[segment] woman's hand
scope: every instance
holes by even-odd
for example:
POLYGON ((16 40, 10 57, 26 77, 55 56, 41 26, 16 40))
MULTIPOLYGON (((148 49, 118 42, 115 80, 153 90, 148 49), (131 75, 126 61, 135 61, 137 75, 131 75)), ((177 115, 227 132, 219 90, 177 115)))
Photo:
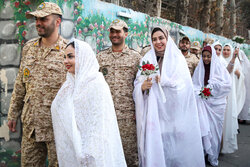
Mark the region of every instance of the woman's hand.
POLYGON ((152 86, 152 78, 146 78, 148 79, 144 81, 141 87, 142 91, 144 91, 150 89, 152 86))
POLYGON ((240 77, 240 71, 238 69, 235 71, 235 75, 237 75, 238 80, 240 77))
POLYGON ((160 83, 160 76, 158 75, 155 77, 156 83, 160 83))
POLYGON ((238 57, 239 53, 239 48, 236 48, 233 53, 233 58, 232 59, 234 60, 238 57))

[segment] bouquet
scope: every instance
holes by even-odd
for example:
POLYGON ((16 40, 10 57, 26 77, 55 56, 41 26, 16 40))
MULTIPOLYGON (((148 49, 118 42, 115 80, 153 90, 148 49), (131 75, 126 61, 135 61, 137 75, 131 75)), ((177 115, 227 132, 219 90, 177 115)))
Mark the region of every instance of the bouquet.
POLYGON ((212 96, 211 91, 213 89, 210 88, 204 87, 200 90, 200 94, 198 94, 202 97, 200 98, 205 98, 206 100, 210 97, 212 96))
POLYGON ((157 67, 155 67, 152 63, 151 65, 149 61, 146 62, 146 64, 143 60, 142 65, 143 66, 138 66, 139 70, 141 71, 141 75, 144 75, 148 77, 149 76, 152 74, 158 73, 156 72, 160 69, 157 67))
MULTIPOLYGON (((138 66, 138 67, 141 72, 141 77, 138 79, 142 82, 144 82, 150 75, 152 78, 157 75, 153 75, 158 73, 157 72, 159 69, 159 67, 152 64, 148 61, 147 62, 143 61, 142 64, 142 66, 138 66)), ((160 91, 160 92, 162 96, 163 102, 167 101, 166 100, 164 93, 160 84, 159 82, 158 84, 160 91)), ((147 94, 149 94, 149 90, 147 90, 147 94)))

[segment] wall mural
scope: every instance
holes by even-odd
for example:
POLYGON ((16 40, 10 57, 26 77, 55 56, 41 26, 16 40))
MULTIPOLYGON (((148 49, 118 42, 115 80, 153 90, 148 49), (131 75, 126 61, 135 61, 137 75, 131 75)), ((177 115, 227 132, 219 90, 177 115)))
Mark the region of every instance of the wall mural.
MULTIPOLYGON (((65 12, 70 13, 71 17, 62 19, 72 23, 73 27, 73 30, 68 30, 68 26, 61 29, 63 35, 65 31, 73 31, 72 35, 65 38, 70 39, 72 36, 88 42, 96 53, 112 45, 108 36, 110 23, 116 19, 122 19, 128 24, 129 28, 128 36, 126 39, 126 43, 129 47, 139 51, 144 47, 150 45, 150 31, 153 26, 160 25, 166 27, 174 41, 177 43, 182 33, 183 34, 187 35, 191 41, 198 41, 202 44, 203 40, 208 37, 218 40, 223 44, 228 42, 234 45, 240 46, 245 51, 246 55, 250 56, 250 45, 246 44, 238 44, 224 37, 211 34, 206 34, 196 29, 189 27, 180 25, 171 21, 159 18, 151 17, 145 14, 138 12, 109 3, 104 2, 97 0, 85 1, 87 0, 45 0, 48 1, 57 3, 65 12)), ((27 38, 28 33, 32 31, 28 25, 32 21, 28 21, 25 16, 25 13, 29 12, 35 9, 40 3, 44 2, 44 0, 39 0, 35 1, 31 0, 0 0, 0 14, 5 9, 7 1, 13 10, 13 18, 10 19, 14 21, 14 25, 16 28, 16 45, 18 46, 19 50, 16 54, 20 55, 20 51, 23 45, 30 38, 27 38)), ((3 132, 7 129, 6 121, 7 117, 7 106, 4 112, 0 110, 0 166, 3 167, 7 166, 12 167, 20 166, 20 148, 18 145, 16 150, 6 149, 2 147, 4 144, 8 146, 13 145, 13 140, 20 143, 20 138, 21 134, 19 131, 19 137, 11 138, 16 135, 9 134, 10 140, 8 141, 3 138, 7 134, 3 132)), ((0 94, 1 99, 0 106, 1 108, 8 105, 13 88, 7 88, 7 74, 9 67, 13 71, 18 69, 18 63, 10 65, 6 65, 1 62, 0 65, 0 72, 1 80, 0 84, 1 90, 0 94)), ((6 39, 0 39, 0 49, 4 47, 6 39)), ((0 26, 3 22, 5 21, 0 20, 0 26)), ((15 77, 11 77, 13 81, 15 77)))

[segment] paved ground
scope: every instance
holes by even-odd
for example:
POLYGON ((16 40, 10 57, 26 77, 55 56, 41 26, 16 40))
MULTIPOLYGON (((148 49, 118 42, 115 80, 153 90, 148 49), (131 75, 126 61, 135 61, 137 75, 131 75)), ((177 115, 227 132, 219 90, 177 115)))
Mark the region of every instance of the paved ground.
MULTIPOLYGON (((217 167, 250 167, 250 121, 249 121, 245 124, 240 124, 240 134, 238 134, 238 151, 232 154, 221 154, 219 157, 219 166, 217 167)), ((212 167, 209 165, 207 165, 207 167, 212 167)))

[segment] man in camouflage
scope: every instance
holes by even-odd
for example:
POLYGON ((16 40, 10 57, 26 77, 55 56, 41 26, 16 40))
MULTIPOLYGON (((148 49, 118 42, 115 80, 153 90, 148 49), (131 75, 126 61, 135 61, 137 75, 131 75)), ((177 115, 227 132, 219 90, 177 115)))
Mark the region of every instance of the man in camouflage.
POLYGON ((199 60, 196 56, 196 55, 190 53, 189 50, 191 45, 190 42, 189 38, 186 36, 184 36, 184 38, 183 36, 179 42, 179 47, 187 62, 188 67, 190 71, 191 77, 193 74, 195 69, 199 62, 199 60))
POLYGON ((8 114, 8 124, 10 131, 15 132, 16 130, 16 123, 19 116, 21 116, 21 119, 23 130, 21 149, 21 163, 23 167, 40 167, 45 166, 46 157, 48 156, 49 164, 50 167, 58 166, 53 132, 50 107, 53 100, 65 79, 66 70, 64 69, 63 60, 64 62, 63 54, 63 50, 66 45, 66 40, 61 37, 58 33, 62 15, 62 12, 59 6, 53 3, 45 2, 38 6, 37 10, 26 15, 27 18, 36 17, 36 27, 39 37, 28 41, 23 48, 21 64, 19 70, 15 83, 8 114))
POLYGON ((193 55, 197 55, 196 56, 199 60, 201 56, 201 46, 199 42, 200 41, 195 41, 193 42, 192 43, 190 49, 190 53, 195 54, 193 55))
POLYGON ((137 66, 141 58, 141 55, 135 51, 131 49, 130 50, 126 44, 125 46, 125 39, 128 34, 128 28, 127 24, 123 21, 117 19, 112 22, 110 26, 110 31, 109 38, 113 46, 99 53, 97 56, 98 61, 100 66, 100 70, 103 74, 106 80, 109 85, 112 95, 113 99, 119 127, 121 137, 126 160, 128 166, 138 166, 137 143, 136 129, 135 114, 135 108, 132 95, 133 89, 133 82, 135 78, 137 71, 137 66))

